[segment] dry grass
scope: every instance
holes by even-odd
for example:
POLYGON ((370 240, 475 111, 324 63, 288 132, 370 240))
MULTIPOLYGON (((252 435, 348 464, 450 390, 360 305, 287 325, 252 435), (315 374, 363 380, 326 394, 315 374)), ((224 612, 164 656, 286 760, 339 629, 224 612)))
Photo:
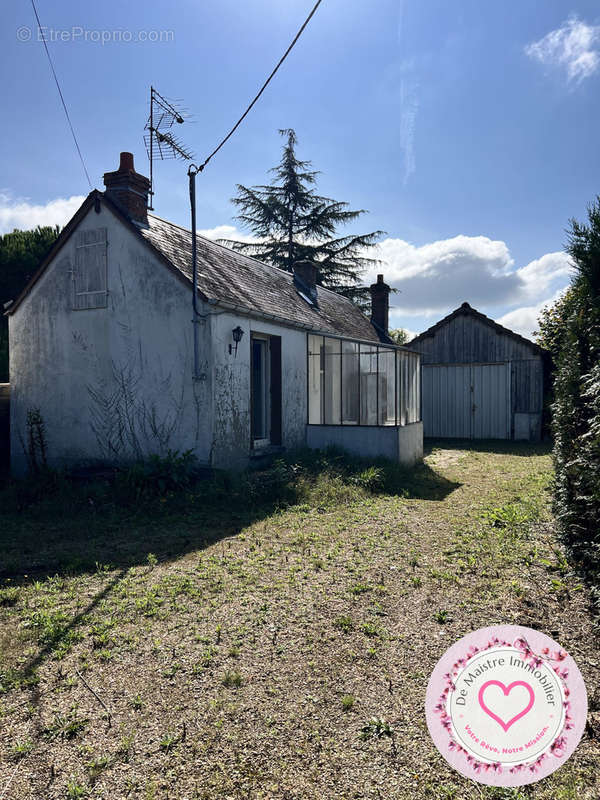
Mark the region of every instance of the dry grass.
MULTIPOLYGON (((95 570, 59 568, 55 577, 20 578, 17 592, 0 601, 0 681, 5 687, 0 699, 0 792, 12 777, 6 798, 139 798, 144 800, 174 798, 296 799, 535 798, 542 800, 582 800, 600 797, 598 740, 586 735, 571 760, 553 776, 518 793, 486 789, 453 772, 433 747, 426 728, 422 704, 430 671, 449 644, 473 629, 496 623, 518 623, 541 629, 559 641, 577 660, 592 697, 591 733, 597 718, 599 650, 587 608, 587 594, 555 538, 548 506, 549 456, 542 448, 461 448, 433 449, 427 460, 440 480, 432 482, 430 470, 417 472, 410 492, 386 494, 327 478, 306 489, 304 502, 263 513, 175 511, 147 520, 147 539, 141 519, 111 519, 106 532, 116 556, 95 570), (360 735, 373 716, 386 720, 391 736, 360 735), (138 557, 120 558, 119 544, 129 533, 136 538, 138 557)), ((51 522, 32 510, 17 519, 26 535, 42 538, 51 522)), ((100 530, 76 510, 66 534, 87 523, 96 543, 100 530)), ((27 538, 30 563, 40 560, 27 538)), ((5 529, 17 530, 14 514, 5 529)))

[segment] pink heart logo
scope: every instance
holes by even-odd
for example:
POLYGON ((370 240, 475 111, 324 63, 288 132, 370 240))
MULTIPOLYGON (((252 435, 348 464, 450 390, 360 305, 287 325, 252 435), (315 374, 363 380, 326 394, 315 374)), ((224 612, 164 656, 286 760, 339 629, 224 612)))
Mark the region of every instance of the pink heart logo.
POLYGON ((507 686, 498 680, 489 680, 481 686, 478 695, 478 700, 481 708, 507 732, 512 725, 530 711, 534 704, 535 696, 532 687, 527 683, 523 681, 514 681, 507 686), (506 723, 486 705, 483 698, 484 692, 488 687, 494 685, 502 689, 505 697, 509 695, 513 688, 520 686, 525 687, 529 694, 529 701, 525 708, 513 717, 506 723))

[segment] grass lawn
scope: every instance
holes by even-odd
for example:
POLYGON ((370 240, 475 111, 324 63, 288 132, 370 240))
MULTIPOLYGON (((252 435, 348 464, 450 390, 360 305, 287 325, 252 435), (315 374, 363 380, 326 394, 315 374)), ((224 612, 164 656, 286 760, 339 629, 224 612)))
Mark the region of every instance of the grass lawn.
POLYGON ((219 503, 207 497, 205 485, 131 503, 116 503, 109 487, 61 486, 33 495, 9 485, 0 497, 0 798, 138 798, 142 800, 220 798, 279 800, 321 799, 497 798, 567 800, 600 798, 600 652, 586 588, 558 542, 549 508, 550 458, 545 447, 495 444, 432 447, 423 466, 388 481, 383 468, 340 471, 333 457, 309 471, 288 464, 277 478, 277 501, 268 500, 272 470, 243 490, 234 482, 221 484, 219 503), (517 623, 537 628, 560 642, 577 660, 590 694, 590 726, 573 757, 552 776, 521 791, 488 789, 452 772, 429 740, 423 710, 427 680, 436 662, 451 643, 474 629, 497 623, 517 623), (360 736, 372 717, 385 718, 394 736, 360 736))

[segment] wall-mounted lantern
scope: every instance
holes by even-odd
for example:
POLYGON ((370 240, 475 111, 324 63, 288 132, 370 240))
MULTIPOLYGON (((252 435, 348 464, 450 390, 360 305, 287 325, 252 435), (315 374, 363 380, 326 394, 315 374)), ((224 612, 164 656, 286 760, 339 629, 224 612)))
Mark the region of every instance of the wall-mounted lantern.
MULTIPOLYGON (((237 352, 238 346, 243 336, 244 332, 242 328, 238 325, 237 327, 232 330, 232 334, 235 345, 234 355, 237 356, 237 352)), ((229 345, 229 353, 232 354, 232 347, 233 346, 229 345)))

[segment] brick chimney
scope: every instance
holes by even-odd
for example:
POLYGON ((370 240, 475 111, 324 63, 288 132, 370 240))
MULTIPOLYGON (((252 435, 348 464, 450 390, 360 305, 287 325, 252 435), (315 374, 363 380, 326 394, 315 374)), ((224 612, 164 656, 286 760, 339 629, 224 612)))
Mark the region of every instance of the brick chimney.
POLYGON ((104 173, 105 195, 115 202, 133 222, 143 225, 147 224, 147 214, 148 196, 150 185, 149 179, 135 171, 133 155, 128 152, 121 152, 118 171, 104 173))
POLYGON ((317 277, 317 267, 313 262, 307 261, 300 261, 293 264, 294 282, 300 291, 307 292, 310 298, 316 303, 317 297, 317 287, 316 283, 317 277))
POLYGON ((370 286, 371 300, 371 322, 375 325, 378 331, 388 335, 389 313, 389 302, 390 286, 383 282, 383 274, 377 274, 377 282, 370 286))

